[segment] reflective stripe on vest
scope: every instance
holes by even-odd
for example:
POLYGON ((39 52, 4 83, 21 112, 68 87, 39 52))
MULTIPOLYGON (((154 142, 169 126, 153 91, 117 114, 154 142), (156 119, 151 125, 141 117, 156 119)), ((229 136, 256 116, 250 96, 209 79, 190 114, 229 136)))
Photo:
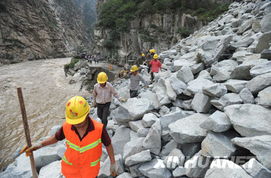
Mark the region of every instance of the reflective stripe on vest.
POLYGON ((96 166, 100 161, 100 159, 97 160, 93 162, 91 162, 90 166, 96 166))
POLYGON ((94 148, 100 144, 101 143, 101 139, 98 139, 98 140, 90 144, 80 148, 81 147, 72 143, 68 140, 66 140, 66 142, 70 147, 72 149, 76 151, 80 151, 78 152, 82 153, 86 151, 94 148))
POLYGON ((71 163, 67 160, 65 156, 61 159, 64 161, 64 162, 70 165, 72 165, 72 163, 71 163))

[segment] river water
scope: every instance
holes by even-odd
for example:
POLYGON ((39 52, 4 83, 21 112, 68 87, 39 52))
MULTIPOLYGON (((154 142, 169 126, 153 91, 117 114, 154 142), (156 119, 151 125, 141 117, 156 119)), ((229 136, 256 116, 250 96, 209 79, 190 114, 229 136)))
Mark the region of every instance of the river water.
POLYGON ((22 87, 30 131, 30 134, 33 141, 38 139, 47 135, 49 130, 54 126, 62 123, 63 122, 65 106, 66 101, 71 97, 75 95, 79 95, 88 96, 89 94, 85 91, 79 92, 80 84, 69 85, 69 79, 65 77, 63 65, 70 62, 70 58, 62 58, 60 59, 43 60, 35 61, 31 61, 10 65, 1 66, 0 69, 0 170, 13 160, 13 155, 17 149, 26 144, 21 115, 17 94, 17 87, 22 87))

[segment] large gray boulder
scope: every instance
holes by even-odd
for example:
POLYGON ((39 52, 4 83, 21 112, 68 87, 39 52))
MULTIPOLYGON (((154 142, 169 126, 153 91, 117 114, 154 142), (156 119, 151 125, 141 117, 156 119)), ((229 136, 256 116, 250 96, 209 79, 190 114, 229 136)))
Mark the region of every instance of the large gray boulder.
POLYGON ((142 120, 137 120, 139 121, 131 121, 129 122, 129 126, 133 131, 138 132, 139 129, 143 129, 144 128, 142 122, 142 120))
MULTIPOLYGON (((183 92, 187 87, 187 85, 176 77, 175 76, 171 76, 173 77, 170 77, 170 83, 172 88, 175 92, 178 96, 179 95, 183 93, 183 92)), ((174 101, 176 99, 175 97, 174 101)))
POLYGON ((129 167, 137 164, 149 161, 152 159, 150 152, 150 150, 147 150, 140 152, 130 156, 126 158, 125 163, 125 165, 129 167))
POLYGON ((177 148, 178 145, 173 139, 171 140, 162 148, 161 155, 163 156, 167 156, 170 152, 176 148, 177 148))
POLYGON ((263 50, 261 54, 261 58, 266 59, 267 59, 271 60, 271 50, 270 49, 266 49, 264 50, 263 50))
POLYGON ((239 80, 231 79, 227 81, 226 80, 225 85, 229 92, 230 91, 234 93, 238 93, 243 89, 245 88, 248 81, 243 80, 239 80))
POLYGON ((115 133, 113 137, 112 138, 112 144, 114 148, 114 152, 117 156, 117 154, 121 154, 122 156, 123 152, 123 149, 125 144, 130 141, 130 134, 131 130, 130 129, 123 126, 122 126, 118 128, 115 133))
POLYGON ((227 93, 227 89, 224 84, 214 84, 212 85, 207 87, 203 87, 203 93, 211 97, 220 97, 226 94, 227 93))
POLYGON ((156 115, 152 113, 148 113, 144 115, 142 119, 142 125, 146 128, 151 127, 158 119, 156 115))
POLYGON ((239 95, 245 105, 246 104, 248 103, 253 104, 255 102, 253 94, 252 94, 248 88, 245 88, 241 90, 239 94, 239 95))
POLYGON ((163 160, 159 159, 153 159, 152 161, 145 163, 144 163, 138 168, 141 173, 145 176, 149 178, 171 178, 172 175, 171 175, 170 171, 166 168, 164 162, 163 164, 163 160))
POLYGON ((194 110, 199 113, 205 113, 209 112, 209 111, 211 107, 210 100, 209 96, 206 95, 201 92, 198 92, 194 97, 191 104, 193 110, 194 110))
POLYGON ((200 126, 207 118, 208 120, 208 115, 197 113, 199 114, 194 114, 190 116, 186 117, 182 119, 177 120, 177 121, 172 123, 168 126, 170 130, 170 134, 174 140, 178 143, 184 144, 185 143, 191 143, 198 142, 202 141, 207 134, 206 130, 201 128, 200 126))
POLYGON ((161 149, 161 138, 162 130, 161 125, 159 120, 155 122, 150 129, 148 134, 145 138, 143 142, 143 147, 146 149, 148 149, 153 153, 157 155, 160 153, 161 149))
POLYGON ((269 170, 260 163, 254 158, 253 158, 248 161, 248 162, 243 165, 242 166, 242 167, 247 173, 253 177, 258 178, 256 177, 263 178, 270 178, 271 176, 271 170, 269 170))
POLYGON ((200 126, 201 127, 204 129, 216 132, 223 132, 229 130, 231 126, 229 119, 226 114, 220 111, 216 111, 216 112, 209 116, 209 118, 204 121, 200 126))
POLYGON ((153 109, 152 105, 151 104, 148 99, 142 98, 130 98, 126 103, 122 103, 118 108, 112 111, 111 115, 114 120, 119 123, 127 123, 127 122, 140 119, 143 115, 153 109))
POLYGON ((242 102, 242 101, 239 95, 234 93, 228 93, 226 94, 219 99, 218 100, 216 99, 211 100, 211 104, 220 110, 224 110, 225 107, 231 105, 237 104, 241 104, 242 102))
POLYGON ((157 83, 156 84, 155 86, 154 84, 153 91, 154 92, 155 92, 157 96, 158 100, 161 105, 169 104, 170 102, 170 100, 167 94, 167 88, 165 84, 165 80, 163 79, 159 79, 157 83))
POLYGON ((199 79, 196 79, 192 81, 191 80, 188 84, 187 91, 191 93, 191 94, 195 94, 201 91, 202 91, 203 88, 212 86, 213 84, 213 82, 209 80, 201 78, 197 78, 199 79))
POLYGON ((269 116, 271 115, 271 111, 270 110, 258 105, 249 104, 245 104, 241 105, 237 104, 239 105, 234 105, 226 107, 225 110, 226 115, 229 117, 230 121, 233 125, 234 129, 243 136, 253 136, 271 134, 271 120, 269 116))
POLYGON ((177 96, 177 95, 174 89, 173 88, 171 83, 170 80, 166 80, 164 81, 166 89, 166 93, 169 99, 175 101, 177 96))
POLYGON ((208 158, 201 155, 201 151, 200 151, 197 153, 190 159, 185 162, 184 166, 186 169, 186 175, 189 177, 203 177, 208 169, 211 163, 211 158, 208 158))
POLYGON ((48 177, 57 178, 64 178, 61 172, 61 161, 55 161, 44 167, 42 167, 39 173, 39 178, 50 178, 48 177))
POLYGON ((254 78, 247 83, 247 88, 254 94, 256 94, 260 91, 269 86, 271 86, 271 73, 267 73, 267 74, 260 75, 254 78))
POLYGON ((171 113, 165 115, 157 119, 159 119, 161 123, 161 125, 163 130, 168 130, 168 128, 169 124, 174 122, 178 120, 186 117, 195 113, 191 111, 187 111, 181 110, 179 111, 178 111, 171 113))
POLYGON ((271 35, 271 31, 267 32, 261 35, 263 36, 260 37, 255 50, 254 52, 257 53, 261 53, 264 49, 268 49, 270 46, 271 35))
POLYGON ((184 66, 186 67, 182 67, 177 73, 177 78, 182 81, 186 83, 190 82, 190 81, 194 80, 194 76, 190 68, 191 67, 184 66))
POLYGON ((201 154, 205 156, 218 157, 228 157, 232 156, 236 149, 229 138, 222 134, 218 133, 209 132, 206 137, 201 144, 202 147, 201 154))
POLYGON ((237 32, 237 34, 242 35, 245 31, 249 30, 252 26, 252 24, 254 20, 255 19, 252 19, 248 20, 244 21, 244 22, 239 28, 237 32))
POLYGON ((141 137, 135 139, 133 139, 125 144, 124 146, 123 153, 123 158, 125 159, 130 156, 140 152, 144 150, 143 143, 143 142, 145 138, 141 137))
POLYGON ((258 97, 256 98, 257 104, 267 107, 270 107, 271 105, 271 86, 269 87, 268 87, 258 93, 258 97))
POLYGON ((238 63, 236 61, 232 60, 224 60, 212 66, 211 71, 210 73, 214 80, 218 82, 222 82, 227 80, 230 79, 230 76, 232 72, 238 65, 238 63))
POLYGON ((267 14, 266 14, 261 21, 261 30, 263 33, 271 31, 271 13, 267 14))
POLYGON ((261 135, 263 136, 248 137, 240 138, 236 138, 232 139, 232 142, 237 145, 247 149, 257 157, 257 158, 266 168, 271 169, 271 159, 270 161, 271 153, 271 135, 261 135))
POLYGON ((253 77, 264 74, 269 73, 271 73, 271 62, 266 62, 268 63, 262 64, 257 65, 252 68, 251 67, 250 73, 253 77))
POLYGON ((206 173, 204 178, 228 178, 232 177, 237 178, 253 178, 249 175, 248 175, 246 171, 242 169, 239 165, 236 164, 231 161, 223 159, 215 159, 210 166, 211 167, 206 173))
POLYGON ((155 109, 156 109, 160 108, 161 104, 159 101, 158 96, 154 92, 147 90, 146 92, 142 92, 138 95, 142 98, 144 98, 148 99, 151 104, 154 108, 155 109))

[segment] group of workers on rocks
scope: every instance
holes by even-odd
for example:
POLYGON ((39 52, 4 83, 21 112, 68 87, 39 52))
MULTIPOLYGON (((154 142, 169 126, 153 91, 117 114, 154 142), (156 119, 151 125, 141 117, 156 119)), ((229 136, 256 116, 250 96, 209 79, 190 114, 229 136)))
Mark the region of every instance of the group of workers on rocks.
MULTIPOLYGON (((30 147, 24 147, 21 151, 21 153, 26 152, 27 157, 32 154, 32 152, 46 146, 57 143, 59 141, 66 139, 66 150, 61 162, 61 171, 65 178, 94 178, 98 176, 100 168, 100 161, 102 154, 102 143, 106 148, 110 161, 110 171, 112 176, 117 176, 117 166, 115 161, 114 152, 110 137, 106 129, 108 121, 107 119, 110 113, 109 109, 113 96, 121 102, 125 102, 127 100, 120 97, 110 82, 108 82, 108 75, 104 72, 100 72, 97 77, 97 82, 94 86, 93 93, 94 100, 93 103, 93 107, 97 107, 97 116, 101 119, 102 123, 91 118, 90 114, 90 105, 82 96, 75 96, 68 100, 65 106, 65 121, 63 124, 54 135, 41 142, 34 144, 30 147)), ((130 69, 131 74, 130 77, 130 97, 137 97, 140 86, 140 81, 147 87, 147 83, 139 73, 139 68, 137 65, 133 65, 130 69)), ((161 63, 158 59, 159 57, 154 49, 148 50, 152 57, 151 61, 147 61, 152 81, 154 77, 154 73, 158 73, 161 68, 161 63)), ((146 57, 143 53, 141 56, 146 57)))

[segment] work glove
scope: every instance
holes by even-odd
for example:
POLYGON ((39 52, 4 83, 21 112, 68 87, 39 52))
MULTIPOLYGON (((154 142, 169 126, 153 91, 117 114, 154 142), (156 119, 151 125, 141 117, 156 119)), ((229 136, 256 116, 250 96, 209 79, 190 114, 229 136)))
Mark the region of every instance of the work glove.
POLYGON ((25 152, 27 157, 31 155, 33 151, 40 149, 42 146, 42 144, 40 143, 36 143, 38 144, 33 144, 31 147, 25 146, 22 148, 19 154, 21 154, 25 152))
POLYGON ((116 163, 114 163, 112 164, 111 162, 110 169, 111 176, 115 177, 116 175, 117 177, 117 167, 116 163))
POLYGON ((128 100, 124 98, 120 98, 120 100, 119 98, 120 102, 126 102, 128 100))

